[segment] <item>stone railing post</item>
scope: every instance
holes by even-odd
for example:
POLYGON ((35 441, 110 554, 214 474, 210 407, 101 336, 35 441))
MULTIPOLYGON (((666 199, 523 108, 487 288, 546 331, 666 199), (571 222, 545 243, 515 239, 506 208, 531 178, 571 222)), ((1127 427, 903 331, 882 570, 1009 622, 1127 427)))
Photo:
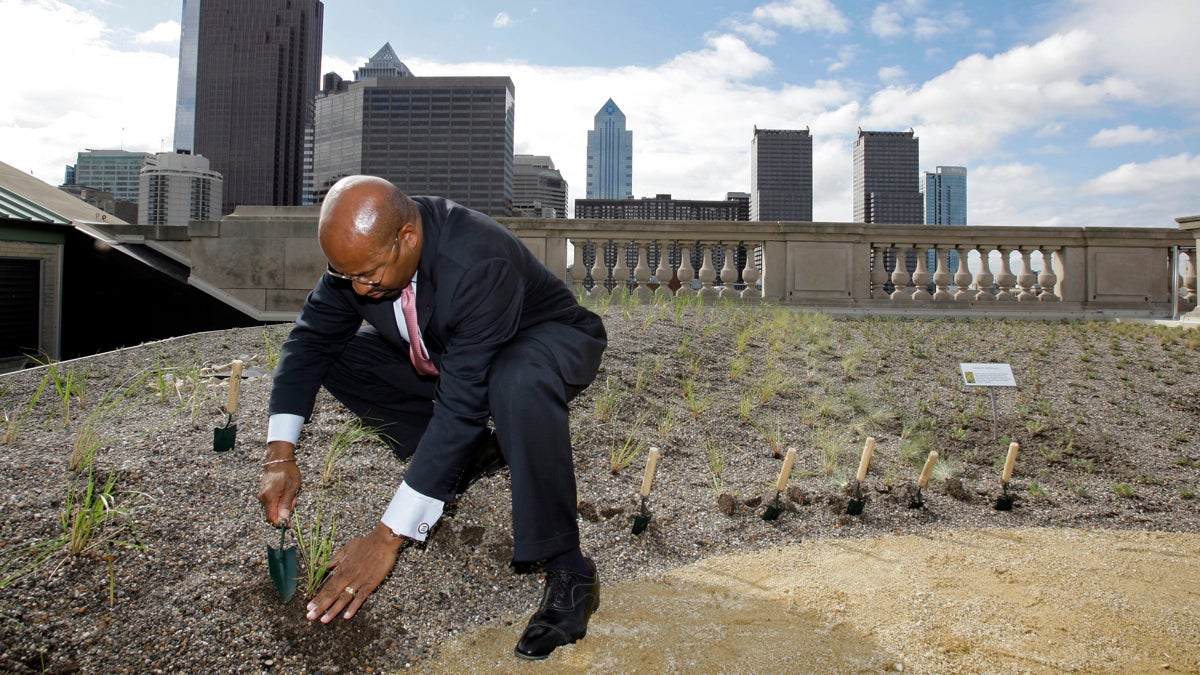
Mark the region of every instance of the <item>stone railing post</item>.
POLYGON ((974 250, 978 252, 980 256, 980 266, 979 271, 975 276, 975 286, 977 290, 975 296, 975 300, 984 302, 996 300, 996 296, 992 290, 994 279, 990 266, 990 249, 986 247, 982 248, 976 246, 974 250))
POLYGON ((906 259, 907 249, 898 249, 894 243, 891 249, 895 253, 894 262, 895 266, 891 276, 891 280, 895 287, 890 297, 894 301, 913 301, 913 296, 908 289, 908 284, 910 280, 910 276, 906 269, 906 259))
POLYGON ((658 266, 655 271, 658 286, 654 294, 659 297, 672 297, 674 294, 670 286, 673 275, 673 270, 670 263, 669 256, 671 245, 659 241, 659 259, 658 266))
POLYGON ((568 269, 568 281, 574 292, 587 294, 586 281, 587 272, 584 259, 586 242, 582 243, 576 239, 571 239, 573 251, 573 261, 571 265, 568 269))
POLYGON ((1038 277, 1038 283, 1042 289, 1042 293, 1038 296, 1038 300, 1044 302, 1054 302, 1062 300, 1056 293, 1057 289, 1058 278, 1054 271, 1057 265, 1056 261, 1059 249, 1055 247, 1044 247, 1040 249, 1042 256, 1042 270, 1038 277))
POLYGON ((742 275, 745 287, 741 292, 741 297, 743 300, 762 299, 762 291, 755 286, 760 276, 756 261, 756 245, 745 246, 746 252, 746 262, 742 275))
POLYGON ((592 272, 593 286, 589 295, 596 297, 601 297, 610 293, 607 283, 609 275, 607 266, 605 260, 609 242, 602 240, 594 242, 594 261, 591 272, 592 272))
POLYGON ((959 263, 957 272, 954 275, 954 283, 958 287, 954 297, 955 301, 966 302, 971 298, 970 292, 970 288, 973 278, 968 268, 970 250, 966 250, 960 245, 956 245, 953 250, 957 252, 959 263))
POLYGON ((628 281, 630 277, 630 270, 626 261, 629 249, 630 242, 623 239, 616 247, 616 257, 612 273, 613 278, 615 283, 612 292, 616 294, 624 295, 630 292, 628 281))
POLYGON ((717 276, 713 261, 713 245, 702 245, 703 255, 703 262, 700 270, 699 277, 702 285, 699 294, 708 301, 718 296, 713 286, 717 276))
POLYGON ((1036 300, 1037 296, 1033 291, 1034 284, 1037 282, 1037 276, 1031 271, 1031 253, 1026 246, 1016 248, 1020 260, 1021 270, 1016 278, 1016 282, 1018 291, 1017 296, 1018 301, 1025 302, 1036 300))
POLYGON ((737 250, 736 246, 726 247, 722 242, 716 245, 721 247, 723 254, 724 261, 720 273, 720 277, 723 287, 718 296, 724 298, 736 298, 740 297, 740 293, 736 290, 734 286, 738 276, 737 270, 734 264, 737 250))
POLYGON ((913 249, 916 254, 916 267, 912 275, 912 281, 914 285, 914 290, 912 297, 914 301, 923 302, 929 301, 932 297, 927 289, 930 279, 927 263, 928 258, 927 251, 922 250, 918 245, 914 244, 913 249))
MULTIPOLYGON (((933 300, 938 301, 948 301, 953 300, 955 296, 949 292, 949 287, 954 278, 949 271, 949 251, 946 247, 939 246, 936 250, 936 256, 937 267, 936 271, 933 275, 933 281, 936 288, 933 296, 933 300)), ((962 264, 960 259, 960 268, 961 270, 962 264)))
POLYGON ((995 279, 998 289, 996 296, 996 300, 1001 301, 1012 301, 1016 299, 1014 295, 1010 292, 1013 289, 1016 279, 1015 275, 1011 272, 1010 250, 998 245, 996 249, 1000 252, 1001 268, 995 279))
POLYGON ((680 263, 677 274, 680 284, 677 295, 682 296, 688 296, 695 295, 695 291, 692 287, 692 281, 694 277, 694 271, 691 264, 693 246, 689 245, 685 246, 681 245, 679 249, 680 251, 680 263))

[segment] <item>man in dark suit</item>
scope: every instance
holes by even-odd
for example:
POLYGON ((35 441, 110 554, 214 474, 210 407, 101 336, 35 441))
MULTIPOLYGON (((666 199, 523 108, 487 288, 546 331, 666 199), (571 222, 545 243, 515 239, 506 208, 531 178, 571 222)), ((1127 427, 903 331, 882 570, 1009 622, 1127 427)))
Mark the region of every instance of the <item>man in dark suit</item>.
POLYGON ((546 579, 543 600, 516 646, 516 655, 537 660, 585 635, 588 619, 600 601, 596 566, 580 552, 576 492, 568 422, 568 402, 594 379, 607 341, 601 318, 580 306, 564 283, 543 266, 515 236, 489 217, 438 197, 408 197, 389 182, 369 176, 350 176, 332 187, 321 209, 317 238, 330 266, 308 298, 283 349, 271 393, 268 449, 259 495, 270 523, 284 527, 294 508, 301 475, 294 459, 295 445, 321 385, 387 438, 400 459, 412 457, 401 485, 372 533, 349 541, 333 560, 337 570, 308 605, 308 618, 329 622, 340 612, 349 620, 392 569, 406 540, 424 541, 443 509, 480 475, 508 464, 512 484, 514 561, 545 561, 546 579))

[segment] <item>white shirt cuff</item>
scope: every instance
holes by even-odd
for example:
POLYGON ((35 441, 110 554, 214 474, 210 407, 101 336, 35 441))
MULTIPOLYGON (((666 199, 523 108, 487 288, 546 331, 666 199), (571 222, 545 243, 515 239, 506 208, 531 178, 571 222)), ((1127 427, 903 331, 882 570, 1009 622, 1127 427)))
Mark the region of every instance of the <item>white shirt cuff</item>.
POLYGON ((421 494, 402 482, 380 520, 395 533, 423 542, 432 528, 443 514, 444 502, 421 494))
POLYGON ((267 436, 267 442, 284 441, 297 445, 304 422, 304 417, 299 415, 282 413, 277 413, 269 417, 267 436))

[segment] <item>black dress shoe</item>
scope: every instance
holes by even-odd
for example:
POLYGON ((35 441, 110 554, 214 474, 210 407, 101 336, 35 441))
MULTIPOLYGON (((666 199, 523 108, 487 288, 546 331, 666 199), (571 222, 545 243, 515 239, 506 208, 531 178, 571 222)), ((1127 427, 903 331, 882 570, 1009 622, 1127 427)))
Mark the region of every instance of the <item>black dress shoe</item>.
POLYGON ((563 570, 547 570, 544 594, 540 607, 530 620, 515 649, 517 657, 533 660, 545 659, 559 646, 573 643, 586 636, 588 620, 599 605, 599 593, 600 587, 595 566, 589 558, 588 564, 592 572, 590 577, 575 572, 563 570))
POLYGON ((473 448, 461 475, 454 494, 461 496, 468 488, 482 477, 495 475, 507 465, 499 447, 494 430, 489 430, 484 439, 473 448))

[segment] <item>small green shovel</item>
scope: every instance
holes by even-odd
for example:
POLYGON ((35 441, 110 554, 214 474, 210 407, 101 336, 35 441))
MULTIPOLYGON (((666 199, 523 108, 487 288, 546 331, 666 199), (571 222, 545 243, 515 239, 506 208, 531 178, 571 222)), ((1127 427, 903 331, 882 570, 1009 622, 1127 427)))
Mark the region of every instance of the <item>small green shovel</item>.
POLYGON ((781 495, 787 488, 787 486, 796 456, 796 448, 789 448, 785 457, 784 464, 780 472, 777 482, 777 490, 775 496, 774 502, 768 506, 762 516, 765 521, 773 521, 779 518, 783 511, 783 505, 781 501, 781 495))
POLYGON ((243 364, 242 360, 234 360, 231 365, 231 373, 229 383, 229 390, 225 412, 227 416, 225 427, 214 427, 214 434, 213 451, 222 452, 233 449, 236 441, 237 424, 233 420, 237 408, 242 376, 243 364))
POLYGON ((651 491, 660 450, 656 447, 651 447, 645 469, 640 493, 641 499, 641 514, 634 519, 632 534, 639 535, 647 528, 651 518, 647 508, 647 501, 651 491))
POLYGON ((273 584, 279 595, 281 602, 285 604, 291 599, 297 588, 298 551, 295 546, 284 548, 286 534, 289 529, 286 520, 281 527, 280 544, 279 549, 267 546, 267 557, 270 574, 273 584))

